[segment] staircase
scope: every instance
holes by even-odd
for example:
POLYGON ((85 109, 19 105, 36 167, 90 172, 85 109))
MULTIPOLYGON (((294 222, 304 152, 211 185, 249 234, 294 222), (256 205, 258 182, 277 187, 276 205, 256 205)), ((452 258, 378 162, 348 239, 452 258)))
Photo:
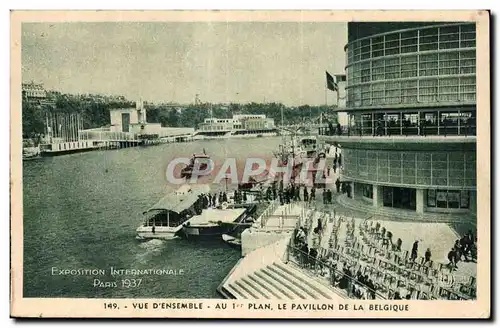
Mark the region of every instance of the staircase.
POLYGON ((241 277, 231 282, 226 282, 221 288, 221 293, 228 298, 239 299, 245 299, 293 300, 308 299, 312 300, 343 299, 348 297, 341 292, 335 290, 315 277, 309 275, 293 264, 286 264, 278 260, 275 262, 247 275, 241 277))

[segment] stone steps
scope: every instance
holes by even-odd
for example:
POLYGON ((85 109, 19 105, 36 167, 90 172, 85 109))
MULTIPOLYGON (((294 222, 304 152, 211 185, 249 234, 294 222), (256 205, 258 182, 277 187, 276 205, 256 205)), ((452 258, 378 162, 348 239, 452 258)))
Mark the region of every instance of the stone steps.
POLYGON ((226 285, 222 289, 235 299, 269 299, 292 300, 306 299, 319 300, 345 298, 345 296, 310 276, 305 273, 298 267, 280 262, 276 262, 238 279, 226 285))

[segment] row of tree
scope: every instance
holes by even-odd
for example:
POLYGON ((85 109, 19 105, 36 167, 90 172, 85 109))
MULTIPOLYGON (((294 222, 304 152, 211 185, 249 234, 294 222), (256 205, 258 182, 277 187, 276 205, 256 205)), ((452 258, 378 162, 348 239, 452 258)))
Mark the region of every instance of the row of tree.
MULTIPOLYGON (((200 123, 211 116, 219 118, 230 118, 236 114, 263 114, 275 120, 276 124, 281 124, 281 113, 283 109, 283 121, 284 125, 296 124, 315 119, 322 113, 327 111, 326 106, 311 106, 305 105, 297 107, 287 107, 280 103, 256 103, 238 104, 232 103, 228 105, 210 104, 193 104, 185 106, 174 106, 162 104, 148 104, 144 105, 147 111, 147 121, 153 123, 160 123, 164 126, 179 127, 192 127, 197 128, 200 123)), ((52 105, 35 104, 23 101, 22 108, 22 118, 23 136, 27 138, 46 133, 46 117, 56 113, 79 113, 83 121, 83 128, 87 129, 106 126, 110 124, 109 110, 115 108, 126 108, 135 107, 135 103, 127 101, 123 102, 96 102, 82 99, 69 95, 58 95, 52 105)))

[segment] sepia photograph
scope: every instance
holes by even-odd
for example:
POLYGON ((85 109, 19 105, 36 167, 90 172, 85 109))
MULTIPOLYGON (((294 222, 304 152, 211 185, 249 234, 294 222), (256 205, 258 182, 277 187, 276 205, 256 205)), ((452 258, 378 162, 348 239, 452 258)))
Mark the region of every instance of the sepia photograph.
POLYGON ((18 317, 225 317, 229 318, 360 317, 455 317, 486 318, 490 316, 490 164, 489 15, 487 11, 437 12, 229 11, 165 12, 11 12, 12 41, 11 94, 11 315, 18 317))

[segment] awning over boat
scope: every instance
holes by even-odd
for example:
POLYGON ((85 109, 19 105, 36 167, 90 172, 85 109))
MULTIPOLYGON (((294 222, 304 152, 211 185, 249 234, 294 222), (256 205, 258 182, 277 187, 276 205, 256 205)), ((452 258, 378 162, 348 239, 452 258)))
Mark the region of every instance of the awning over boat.
POLYGON ((176 191, 168 194, 160 200, 154 205, 142 214, 152 211, 171 211, 176 213, 180 213, 185 210, 189 209, 198 199, 199 195, 206 193, 206 190, 202 188, 192 188, 188 191, 180 193, 176 191))

